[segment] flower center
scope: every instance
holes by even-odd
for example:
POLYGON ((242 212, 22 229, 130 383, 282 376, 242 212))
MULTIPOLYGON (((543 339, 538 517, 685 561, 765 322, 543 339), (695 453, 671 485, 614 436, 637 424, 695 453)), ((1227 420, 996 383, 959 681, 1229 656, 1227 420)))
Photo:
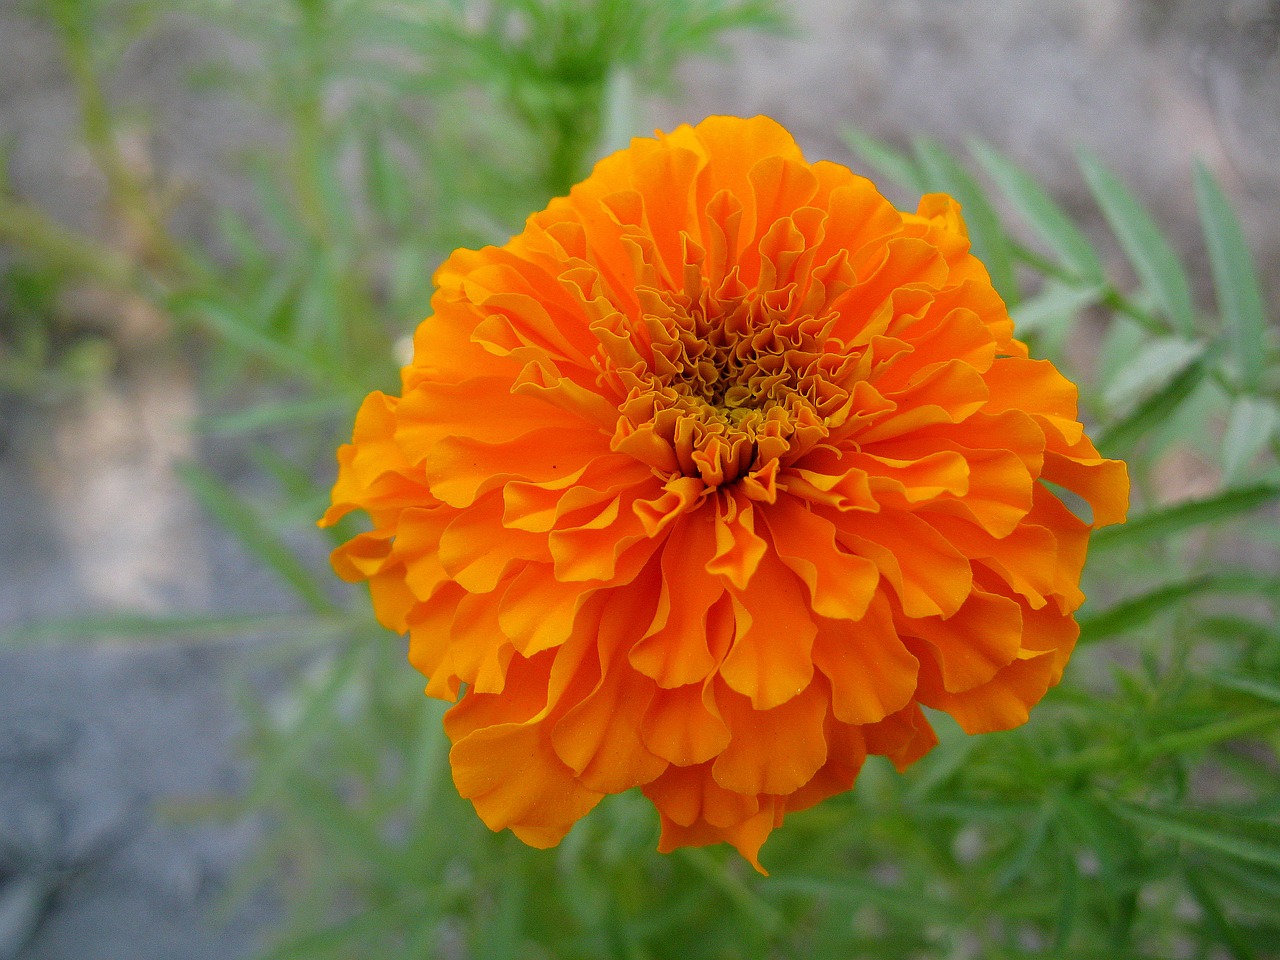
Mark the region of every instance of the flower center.
POLYGON ((668 472, 702 479, 709 487, 732 483, 745 476, 771 475, 827 437, 830 417, 846 407, 856 362, 829 334, 832 318, 791 315, 792 288, 763 295, 713 296, 705 290, 695 298, 677 290, 641 290, 645 313, 643 320, 653 363, 616 371, 628 397, 620 409, 628 431, 649 434, 670 449, 675 467, 668 472))

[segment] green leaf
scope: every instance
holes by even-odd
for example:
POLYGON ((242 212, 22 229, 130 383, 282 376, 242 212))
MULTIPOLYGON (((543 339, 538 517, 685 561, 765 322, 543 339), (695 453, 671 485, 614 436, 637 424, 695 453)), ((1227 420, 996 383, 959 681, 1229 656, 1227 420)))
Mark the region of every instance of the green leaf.
POLYGON ((1110 410, 1128 412, 1141 400, 1166 385, 1202 356, 1207 348, 1204 342, 1184 340, 1180 337, 1161 337, 1146 343, 1119 369, 1104 391, 1104 402, 1110 410))
POLYGON ((315 363, 310 356, 268 336, 257 330, 229 305, 203 297, 177 297, 169 304, 175 312, 191 318, 209 333, 231 345, 278 368, 287 375, 308 378, 317 381, 325 380, 325 371, 315 363))
POLYGON ((319 960, 326 957, 350 957, 353 951, 364 953, 354 945, 365 944, 392 929, 398 929, 405 911, 402 905, 395 901, 363 910, 348 918, 290 939, 261 956, 260 960, 319 960))
POLYGON ((1111 810, 1121 818, 1159 835, 1196 846, 1231 858, 1258 864, 1280 872, 1280 825, 1270 820, 1213 810, 1175 810, 1150 808, 1127 803, 1116 802, 1109 805, 1111 810))
POLYGON ((1105 289, 1099 286, 1066 284, 1050 281, 1036 295, 1023 301, 1011 312, 1015 325, 1016 333, 1020 337, 1028 333, 1043 333, 1052 337, 1068 328, 1081 311, 1100 302, 1105 289))
POLYGON ((375 208, 386 222, 398 228, 403 227, 409 216, 411 201, 404 171, 394 158, 390 148, 379 129, 365 129, 363 137, 364 155, 364 169, 366 190, 375 208))
POLYGON ((1260 284, 1241 226, 1220 187, 1203 164, 1197 164, 1194 173, 1196 197, 1206 241, 1219 308, 1233 348, 1242 387, 1255 393, 1260 384, 1264 367, 1266 320, 1260 284))
POLYGON ((248 804, 258 807, 289 786, 294 769, 306 764, 314 743, 331 741, 334 727, 344 722, 339 703, 359 673, 361 649, 354 644, 338 650, 333 660, 320 662, 321 671, 314 686, 309 689, 295 689, 285 721, 274 721, 270 730, 273 735, 277 724, 284 727, 270 748, 271 763, 260 767, 247 797, 248 804))
POLYGON ((1280 705, 1280 683, 1274 683, 1254 677, 1242 676, 1221 672, 1207 674, 1208 679, 1215 684, 1239 692, 1245 693, 1268 702, 1280 705))
POLYGON ((851 127, 846 127, 841 135, 850 148, 870 166, 874 172, 891 182, 914 194, 919 195, 927 191, 926 178, 918 165, 909 155, 890 146, 882 141, 851 127))
POLYGON ((632 138, 642 133, 643 125, 638 102, 637 80, 633 72, 621 67, 615 67, 607 78, 605 87, 604 118, 600 140, 596 153, 600 156, 605 156, 628 147, 632 138))
POLYGON ((1226 916, 1219 902, 1194 866, 1184 863, 1183 876, 1188 890, 1201 908, 1206 922, 1212 929, 1217 939, 1227 945, 1233 956, 1240 960, 1256 960, 1257 955, 1236 931, 1226 916))
POLYGON ((339 417, 348 420, 353 406, 352 398, 341 394, 333 394, 309 399, 260 404, 248 409, 225 414, 200 416, 193 423, 197 431, 227 435, 239 435, 253 433, 264 429, 286 427, 294 429, 339 417))
POLYGON ((1139 752, 1145 758, 1153 759, 1163 755, 1182 755, 1255 734, 1280 729, 1280 710, 1253 711, 1186 729, 1177 730, 1157 737, 1142 745, 1139 752))
POLYGON ((1187 501, 1148 512, 1130 519, 1126 524, 1102 529, 1092 536, 1090 546, 1094 553, 1121 546, 1129 547, 1138 546, 1207 524, 1236 517, 1271 503, 1280 498, 1280 484, 1258 484, 1251 486, 1228 490, 1208 498, 1187 501))
POLYGON ((1280 423, 1280 409, 1274 400, 1245 395, 1236 398, 1232 405, 1223 438, 1222 453, 1224 476, 1229 483, 1237 478, 1240 474, 1268 444, 1280 423))
POLYGON ((318 613, 336 613, 337 608, 312 572, 254 510, 221 481, 210 473, 194 465, 189 464, 178 467, 179 476, 206 509, 253 554, 287 584, 309 609, 318 613))
POLYGON ((1101 285, 1106 280, 1101 263, 1089 242, 1064 211, 1032 177, 989 145, 980 141, 973 141, 970 148, 980 163, 1012 203, 1016 210, 1060 258, 1075 276, 1093 284, 1101 285))
POLYGON ((959 201, 975 254, 985 265, 996 289, 1012 307, 1020 300, 1011 247, 998 215, 982 187, 957 159, 938 142, 926 139, 915 143, 916 156, 925 176, 929 190, 946 192, 959 201))
POLYGON ((1167 423, 1203 381, 1209 365, 1202 360, 1191 364, 1162 388, 1148 396, 1123 418, 1106 426, 1095 438, 1098 449, 1104 451, 1127 448, 1132 446, 1154 429, 1167 423))
POLYGON ((1177 608, 1178 604, 1193 597, 1209 593, 1252 594, 1266 595, 1280 593, 1280 579, 1238 571, 1210 574, 1158 587, 1138 596, 1126 599, 1102 611, 1084 613, 1079 617, 1080 633, 1078 642, 1084 644, 1110 638, 1145 625, 1162 613, 1177 608))
POLYGON ((1083 175, 1099 206, 1133 266, 1140 282, 1152 296, 1162 312, 1172 320, 1177 331, 1187 339, 1195 336, 1195 312, 1187 276, 1175 253, 1148 212, 1114 175, 1089 154, 1082 151, 1078 158, 1083 175))
POLYGON ((203 639, 212 636, 241 637, 252 634, 304 632, 327 633, 331 630, 349 628, 352 624, 339 618, 318 620, 310 615, 286 614, 181 615, 161 616, 137 613, 120 613, 49 620, 5 630, 0 636, 0 645, 44 641, 68 640, 90 642, 112 637, 128 638, 132 640, 154 638, 170 641, 184 637, 203 639))
POLYGON ((683 861, 700 874, 707 884, 718 889, 740 914, 771 934, 784 928, 785 919, 781 913, 757 894, 735 871, 728 869, 722 860, 718 860, 702 848, 684 847, 678 851, 683 861))

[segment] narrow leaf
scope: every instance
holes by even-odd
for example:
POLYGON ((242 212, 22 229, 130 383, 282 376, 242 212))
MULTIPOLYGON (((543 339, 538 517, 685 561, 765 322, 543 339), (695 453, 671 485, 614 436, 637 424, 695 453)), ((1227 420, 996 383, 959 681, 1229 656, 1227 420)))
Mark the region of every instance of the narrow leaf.
POLYGON ((1250 712, 1194 727, 1161 735, 1142 745, 1140 753, 1143 757, 1152 759, 1164 755, 1182 755, 1255 734, 1280 729, 1280 710, 1269 710, 1250 712))
POLYGON ((1227 945, 1232 955, 1239 960, 1256 960, 1257 955, 1244 940, 1226 916, 1218 900, 1210 890, 1198 871, 1191 865, 1184 865, 1183 875, 1187 888, 1201 908, 1207 924, 1212 930, 1215 937, 1227 945))
POLYGON ((1237 398, 1232 405, 1223 438, 1222 455, 1224 474, 1229 483, 1237 478, 1240 474, 1268 444, 1280 423, 1280 410, 1274 400, 1245 395, 1237 398))
POLYGON ((1034 179, 1010 160, 987 144, 975 140, 970 147, 975 156, 1023 218, 1061 259, 1074 275, 1092 283, 1101 284, 1105 278, 1102 265, 1089 242, 1064 211, 1034 179))
POLYGON ((1080 286, 1049 282, 1037 295, 1022 302, 1011 312, 1018 336, 1035 332, 1053 336, 1066 329, 1082 310, 1095 305, 1101 300, 1103 288, 1093 285, 1080 286))
POLYGON ((1258 277, 1238 219, 1217 182, 1202 164, 1197 164, 1194 175, 1197 202, 1205 236, 1219 309, 1228 332, 1239 371, 1241 384, 1248 390, 1256 391, 1260 384, 1264 363, 1265 312, 1258 277))
POLYGON ((1227 673, 1210 673, 1207 678, 1212 682, 1218 685, 1238 692, 1242 692, 1274 704, 1280 705, 1280 684, 1253 677, 1240 676, 1227 673))
POLYGON ((1137 546, 1180 533, 1202 525, 1232 518, 1269 504, 1280 498, 1280 484, 1258 484, 1226 491, 1204 499, 1187 501, 1168 507, 1157 509, 1132 518, 1124 525, 1104 528, 1091 537, 1091 550, 1097 552, 1120 546, 1137 546))
POLYGON ((1206 345, 1202 342, 1184 340, 1179 337, 1162 337, 1148 342, 1120 368, 1104 391, 1104 402, 1110 410, 1129 411, 1142 399, 1169 383, 1205 353, 1206 345))
POLYGON ((1215 852, 1231 858, 1262 865, 1274 870, 1280 870, 1280 823, 1221 811, 1156 809, 1125 803, 1114 803, 1109 806, 1121 818, 1157 834, 1215 852))
POLYGON ((251 634, 302 632, 316 634, 349 627, 353 624, 335 618, 318 620, 314 616, 293 614, 189 615, 158 616, 146 614, 119 613, 42 621, 0 632, 0 645, 33 642, 63 641, 90 642, 109 637, 126 637, 132 639, 158 638, 169 642, 180 637, 205 638, 212 636, 241 637, 251 634))
POLYGON ((1124 417, 1104 428, 1096 437, 1097 446, 1102 452, 1130 447, 1152 430, 1166 423, 1193 393, 1203 380, 1208 368, 1206 362, 1198 361, 1190 365, 1159 390, 1151 394, 1124 417))
POLYGON ((1138 596, 1126 599, 1105 610, 1083 614, 1079 617, 1080 629, 1079 644, 1094 642, 1118 635, 1145 625, 1162 613, 1174 609, 1181 603, 1193 597, 1209 593, 1248 594, 1274 594, 1280 591, 1280 580, 1241 572, 1230 572, 1200 576, 1176 583, 1163 585, 1138 596))
POLYGON ((1177 331, 1184 337, 1191 338, 1195 333, 1195 312, 1187 276, 1174 251, 1148 212, 1114 175, 1089 154, 1082 151, 1079 156, 1080 167, 1088 185, 1135 271, 1141 284, 1151 294, 1162 312, 1172 320, 1177 331))
POLYGON ((170 305, 175 312, 193 319, 196 324, 212 335, 256 358, 275 366, 288 375, 309 377, 314 380, 323 380, 323 373, 309 356, 260 332, 227 305, 204 298, 177 298, 170 305))
POLYGON ((229 435, 245 434, 276 427, 296 427, 342 416, 346 418, 353 406, 352 399, 342 394, 336 394, 309 399, 261 404, 248 409, 229 413, 197 417, 193 424, 197 431, 229 435))
POLYGON ((179 476, 206 509, 253 554, 266 566, 277 574, 313 612, 332 613, 337 609, 313 574, 284 542, 252 509, 221 481, 208 472, 196 466, 188 464, 178 468, 179 476))

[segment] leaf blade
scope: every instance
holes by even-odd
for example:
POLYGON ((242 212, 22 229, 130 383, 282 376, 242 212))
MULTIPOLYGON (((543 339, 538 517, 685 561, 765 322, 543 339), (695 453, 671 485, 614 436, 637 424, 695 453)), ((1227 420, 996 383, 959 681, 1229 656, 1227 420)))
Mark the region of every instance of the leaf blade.
POLYGON ((1280 485, 1268 483, 1232 489, 1203 499, 1184 501, 1175 505, 1150 511, 1130 519, 1126 524, 1102 529, 1093 534, 1090 543, 1091 551, 1100 552, 1120 546, 1136 546, 1179 533, 1201 525, 1242 515, 1280 499, 1280 485))
POLYGON ((1149 213, 1111 171, 1107 169, 1091 154, 1081 150, 1078 161, 1086 182, 1108 223, 1133 267, 1141 284, 1151 293, 1160 308, 1173 322, 1178 332, 1189 338, 1195 336, 1195 311, 1188 279, 1179 259, 1149 213))
POLYGON ((1248 390, 1256 392, 1261 380, 1264 364, 1263 346, 1266 329, 1266 318, 1258 276, 1239 221, 1219 185, 1204 165, 1197 162, 1194 172, 1195 193, 1208 253, 1219 308, 1239 369, 1241 384, 1248 390))
POLYGON ((1077 277, 1089 283, 1101 285, 1105 279, 1102 264, 1089 241, 1062 208, 1030 175, 988 144, 974 140, 969 146, 974 155, 1021 216, 1077 277))

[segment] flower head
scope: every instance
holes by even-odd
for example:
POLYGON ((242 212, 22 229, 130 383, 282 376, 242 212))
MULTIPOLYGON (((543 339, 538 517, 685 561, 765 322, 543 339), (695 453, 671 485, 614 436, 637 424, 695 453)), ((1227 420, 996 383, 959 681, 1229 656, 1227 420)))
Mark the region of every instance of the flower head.
POLYGON ((897 211, 867 180, 832 162, 806 163, 792 138, 772 120, 715 117, 632 145, 600 162, 588 179, 535 215, 505 247, 456 251, 439 271, 432 315, 419 326, 400 397, 371 393, 359 413, 325 523, 360 508, 373 526, 333 553, 342 577, 368 580, 381 622, 410 636, 410 661, 428 677, 427 694, 458 701, 445 716, 455 783, 486 823, 540 847, 554 845, 603 795, 640 787, 661 816, 660 850, 728 841, 759 869, 758 849, 784 816, 851 787, 867 754, 883 754, 903 769, 937 742, 920 706, 948 712, 971 734, 1013 727, 1060 677, 1077 635, 1078 582, 1091 527, 1122 521, 1129 491, 1124 464, 1101 458, 1077 421, 1075 388, 1048 362, 1030 359, 982 265, 973 257, 956 202, 927 194, 914 214, 897 211), (1092 508, 1085 523, 1054 492, 1070 490, 1092 508))

